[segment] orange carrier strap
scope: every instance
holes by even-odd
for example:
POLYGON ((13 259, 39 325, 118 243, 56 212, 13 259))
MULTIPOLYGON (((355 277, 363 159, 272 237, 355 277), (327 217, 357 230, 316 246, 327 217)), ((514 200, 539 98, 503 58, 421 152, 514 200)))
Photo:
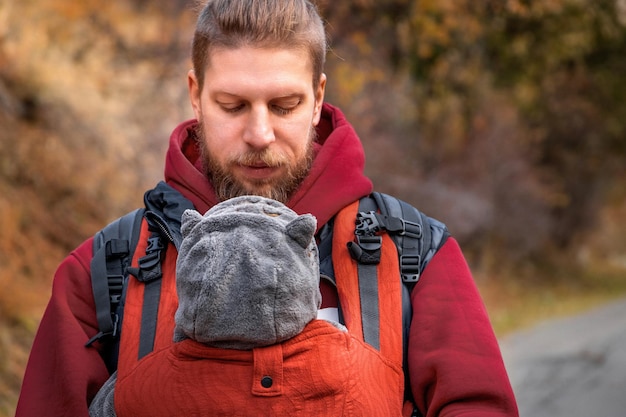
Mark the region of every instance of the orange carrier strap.
POLYGON ((144 276, 140 273, 138 277, 129 277, 126 295, 120 342, 121 346, 118 367, 118 378, 122 378, 124 374, 134 367, 136 362, 151 352, 167 346, 172 343, 174 324, 174 316, 178 302, 175 283, 177 251, 173 244, 164 247, 149 230, 147 222, 143 221, 140 235, 131 265, 131 271, 141 271, 142 263, 154 262, 160 266, 159 276, 144 276))
POLYGON ((365 264, 357 261, 351 256, 348 246, 355 240, 355 220, 359 211, 359 202, 356 201, 340 211, 336 217, 333 232, 333 246, 332 257, 341 308, 346 327, 357 337, 381 352, 383 356, 402 367, 403 358, 402 293, 402 284, 399 274, 399 266, 397 249, 388 234, 384 233, 374 239, 372 245, 379 244, 380 258, 378 263, 365 264))

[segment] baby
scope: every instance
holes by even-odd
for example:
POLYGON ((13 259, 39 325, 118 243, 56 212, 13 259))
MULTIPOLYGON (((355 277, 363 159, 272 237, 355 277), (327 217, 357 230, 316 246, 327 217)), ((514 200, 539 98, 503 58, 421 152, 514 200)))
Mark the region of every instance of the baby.
POLYGON ((90 406, 91 416, 175 416, 324 415, 332 416, 401 415, 402 388, 393 383, 400 371, 382 360, 376 351, 354 338, 339 324, 315 319, 322 299, 319 290, 319 260, 315 241, 316 219, 310 215, 299 215, 277 201, 255 196, 244 196, 229 200, 215 206, 204 215, 188 210, 182 217, 183 240, 177 263, 177 288, 179 304, 175 317, 174 343, 169 347, 148 355, 120 381, 116 381, 116 373, 103 387, 90 406))

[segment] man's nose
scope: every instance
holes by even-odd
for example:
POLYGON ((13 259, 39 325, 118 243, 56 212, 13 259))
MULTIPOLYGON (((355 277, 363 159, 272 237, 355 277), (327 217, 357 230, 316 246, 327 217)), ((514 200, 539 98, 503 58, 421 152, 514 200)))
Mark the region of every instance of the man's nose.
POLYGON ((275 141, 274 130, 272 124, 270 111, 266 108, 253 108, 249 115, 246 128, 244 134, 244 141, 254 148, 261 149, 265 148, 275 141))

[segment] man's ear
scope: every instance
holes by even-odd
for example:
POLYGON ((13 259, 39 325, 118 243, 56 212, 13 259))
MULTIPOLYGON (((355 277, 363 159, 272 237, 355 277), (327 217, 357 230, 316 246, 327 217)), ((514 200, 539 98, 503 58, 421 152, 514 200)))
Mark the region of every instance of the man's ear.
POLYGON ((313 126, 317 126, 321 117, 321 111, 324 99, 326 82, 327 79, 326 74, 322 73, 320 77, 320 80, 314 92, 315 100, 315 104, 313 118, 313 126))
POLYGON ((201 105, 201 91, 197 77, 193 69, 188 72, 188 86, 189 96, 191 104, 196 120, 200 121, 202 116, 201 105))

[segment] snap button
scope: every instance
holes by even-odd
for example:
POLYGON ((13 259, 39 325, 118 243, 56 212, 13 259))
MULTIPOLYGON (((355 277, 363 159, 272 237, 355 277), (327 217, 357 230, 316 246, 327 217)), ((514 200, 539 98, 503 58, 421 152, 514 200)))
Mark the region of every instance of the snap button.
POLYGON ((272 378, 269 376, 264 376, 261 380, 261 385, 265 388, 269 388, 272 386, 273 382, 272 378))
POLYGON ((282 344, 277 344, 252 349, 253 351, 253 371, 249 382, 251 386, 251 394, 260 397, 274 397, 283 395, 284 388, 283 355, 282 344))

